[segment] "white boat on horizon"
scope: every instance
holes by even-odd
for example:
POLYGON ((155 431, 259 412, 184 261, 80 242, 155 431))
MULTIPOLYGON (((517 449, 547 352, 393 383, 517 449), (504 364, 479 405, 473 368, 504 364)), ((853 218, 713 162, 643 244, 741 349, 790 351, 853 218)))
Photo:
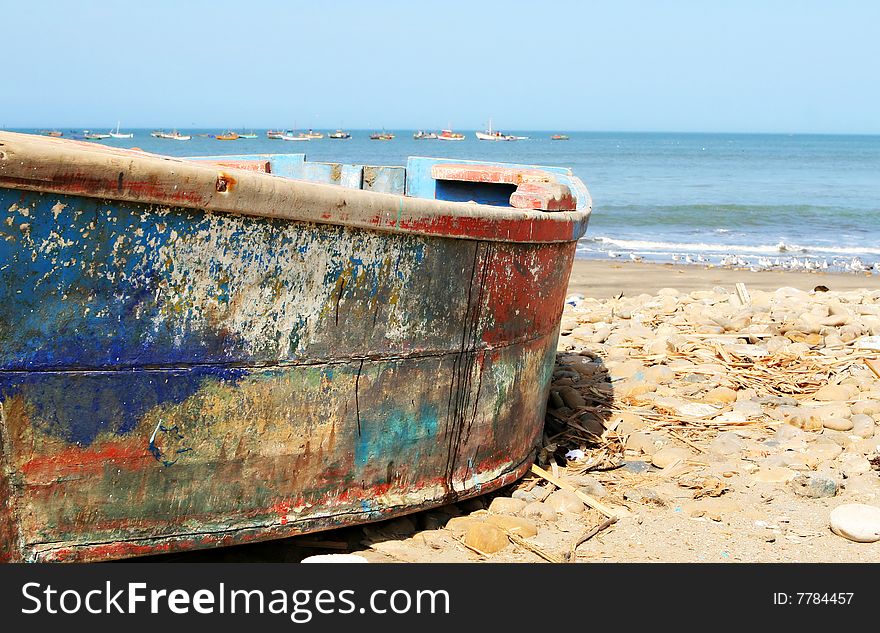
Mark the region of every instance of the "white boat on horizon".
POLYGON ((492 121, 490 117, 486 131, 475 133, 478 140, 495 141, 511 141, 526 137, 520 137, 504 134, 502 132, 492 129, 492 121))
POLYGON ((120 123, 118 120, 115 131, 110 131, 109 134, 110 137, 118 139, 128 139, 133 138, 133 133, 120 133, 120 123))
POLYGON ((150 135, 154 136, 154 137, 173 140, 186 141, 192 138, 190 135, 185 135, 181 134, 175 129, 172 133, 164 132, 155 132, 150 135))

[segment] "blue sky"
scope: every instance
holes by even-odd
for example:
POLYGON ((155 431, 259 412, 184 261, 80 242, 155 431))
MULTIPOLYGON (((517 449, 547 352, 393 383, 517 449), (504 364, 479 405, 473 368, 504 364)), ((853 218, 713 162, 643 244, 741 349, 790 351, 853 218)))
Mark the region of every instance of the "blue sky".
POLYGON ((560 130, 880 133, 880 37, 880 3, 868 1, 666 1, 541 2, 529 1, 353 2, 163 1, 144 2, 0 0, 5 62, 0 85, 0 127, 106 127, 121 119, 124 127, 191 127, 440 128, 479 129, 491 115, 498 128, 560 130))

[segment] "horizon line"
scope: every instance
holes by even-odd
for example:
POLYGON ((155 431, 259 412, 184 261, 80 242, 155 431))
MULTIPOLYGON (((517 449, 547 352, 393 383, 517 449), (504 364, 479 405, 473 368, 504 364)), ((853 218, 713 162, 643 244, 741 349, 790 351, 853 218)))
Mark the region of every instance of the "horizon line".
MULTIPOLYGON (((880 136, 880 131, 874 132, 781 131, 750 131, 688 130, 612 129, 538 128, 504 128, 512 132, 528 132, 557 133, 562 132, 596 134, 646 134, 741 135, 791 136, 880 136)), ((126 127, 125 130, 163 130, 167 129, 188 130, 249 130, 256 131, 281 129, 286 130, 321 130, 338 129, 368 132, 383 131, 405 131, 434 130, 428 127, 415 128, 405 127, 325 127, 285 127, 245 126, 234 127, 212 126, 143 126, 126 127)), ((78 132, 103 130, 105 126, 74 126, 70 125, 54 126, 23 126, 7 127, 0 125, 0 129, 13 132, 32 130, 50 130, 67 129, 78 132)), ((476 132, 481 130, 476 128, 452 128, 467 132, 476 132)))

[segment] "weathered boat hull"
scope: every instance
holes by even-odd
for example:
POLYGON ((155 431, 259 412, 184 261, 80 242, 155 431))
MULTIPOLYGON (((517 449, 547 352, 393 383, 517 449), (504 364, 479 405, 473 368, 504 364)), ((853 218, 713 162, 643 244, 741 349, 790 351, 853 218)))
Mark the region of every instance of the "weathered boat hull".
MULTIPOLYGON (((526 469, 540 434, 562 307, 577 235, 585 229, 586 215, 569 217, 568 238, 550 241, 462 239, 451 229, 374 230, 355 220, 333 223, 228 212, 221 203, 196 207, 163 204, 163 196, 180 196, 186 186, 137 194, 125 189, 113 201, 101 197, 112 171, 95 175, 88 194, 75 192, 84 181, 53 175, 28 184, 0 160, 0 266, 0 395, 2 443, 0 558, 7 560, 94 560, 231 544, 285 536, 385 518, 485 492, 515 480, 526 469)), ((280 178, 227 169, 223 179, 277 184, 280 178)), ((182 167, 179 160, 171 165, 181 183, 191 182, 211 166, 182 167)), ((24 154, 0 135, 7 162, 24 154)))

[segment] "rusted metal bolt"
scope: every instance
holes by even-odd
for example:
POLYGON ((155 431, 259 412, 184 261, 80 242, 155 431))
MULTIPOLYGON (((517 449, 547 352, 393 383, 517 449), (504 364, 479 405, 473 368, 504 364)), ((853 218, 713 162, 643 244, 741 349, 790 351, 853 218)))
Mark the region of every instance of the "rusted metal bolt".
POLYGON ((228 184, 227 180, 222 176, 217 178, 216 185, 216 192, 226 192, 228 184))

